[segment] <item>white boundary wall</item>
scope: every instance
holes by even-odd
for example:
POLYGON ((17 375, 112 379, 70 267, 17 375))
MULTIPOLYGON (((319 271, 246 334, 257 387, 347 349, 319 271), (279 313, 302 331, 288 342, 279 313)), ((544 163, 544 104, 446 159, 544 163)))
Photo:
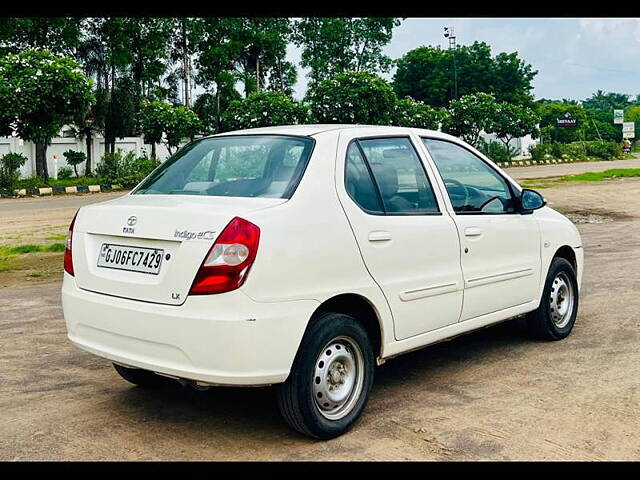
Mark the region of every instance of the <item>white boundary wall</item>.
MULTIPOLYGON (((61 168, 67 166, 63 153, 69 149, 86 153, 86 142, 85 138, 67 137, 54 137, 47 149, 46 155, 49 174, 52 178, 57 178, 57 171, 61 168)), ((29 159, 21 169, 22 179, 34 176, 36 171, 35 162, 36 153, 34 144, 15 137, 0 137, 0 156, 10 152, 21 153, 29 159)), ((144 144, 142 137, 125 137, 116 139, 115 147, 125 152, 131 151, 138 155, 146 154, 151 155, 151 145, 144 144)), ((96 167, 105 151, 105 142, 103 136, 94 136, 92 147, 92 168, 96 167)), ((156 155, 162 161, 169 157, 169 153, 164 143, 156 144, 156 155)), ((77 168, 80 174, 84 173, 84 163, 77 168)))

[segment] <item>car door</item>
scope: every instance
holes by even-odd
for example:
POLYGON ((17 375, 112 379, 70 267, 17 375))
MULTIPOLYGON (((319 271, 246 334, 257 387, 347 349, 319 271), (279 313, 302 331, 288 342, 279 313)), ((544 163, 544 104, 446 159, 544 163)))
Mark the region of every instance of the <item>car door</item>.
POLYGON ((537 222, 532 214, 520 214, 517 207, 516 190, 499 171, 463 145, 441 139, 423 138, 423 142, 441 177, 438 182, 449 198, 448 207, 453 214, 460 238, 461 259, 465 288, 461 321, 524 304, 535 299, 540 279, 540 234, 537 222))
POLYGON ((442 198, 434 190, 418 152, 409 135, 401 136, 368 138, 361 136, 355 138, 348 131, 341 134, 338 151, 337 185, 340 199, 351 226, 368 271, 383 291, 393 314, 395 339, 400 340, 457 323, 461 312, 463 286, 458 235, 453 220, 442 208, 442 198))

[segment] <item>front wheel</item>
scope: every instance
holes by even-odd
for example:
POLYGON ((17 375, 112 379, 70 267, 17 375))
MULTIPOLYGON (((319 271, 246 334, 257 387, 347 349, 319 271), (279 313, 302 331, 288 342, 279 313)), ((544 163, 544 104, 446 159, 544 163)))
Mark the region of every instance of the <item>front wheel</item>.
POLYGON ((278 388, 278 401, 281 413, 290 426, 301 433, 319 439, 329 439, 345 433, 357 420, 365 408, 373 382, 374 370, 374 355, 368 335, 360 323, 351 316, 335 313, 327 313, 313 321, 303 338, 287 381, 278 388))
POLYGON ((526 318, 529 328, 536 337, 545 340, 560 340, 565 338, 570 334, 575 322, 578 309, 579 293, 575 271, 571 263, 562 258, 557 257, 552 260, 547 277, 541 301, 538 309, 527 314, 526 318))

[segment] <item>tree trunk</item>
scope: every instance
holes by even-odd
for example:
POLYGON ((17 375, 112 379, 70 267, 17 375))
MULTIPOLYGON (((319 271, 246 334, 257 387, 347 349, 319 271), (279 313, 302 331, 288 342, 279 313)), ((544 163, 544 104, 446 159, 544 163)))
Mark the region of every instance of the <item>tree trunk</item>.
POLYGON ((92 143, 93 141, 92 134, 89 130, 85 135, 86 147, 86 153, 87 155, 85 169, 85 176, 89 176, 91 174, 92 166, 92 143))
POLYGON ((220 107, 221 109, 220 94, 220 89, 219 84, 216 89, 216 118, 217 132, 215 133, 219 133, 221 130, 220 107))
POLYGON ((257 57, 256 60, 256 92, 259 93, 260 93, 260 72, 259 57, 257 57))
POLYGON ((152 159, 156 160, 156 146, 155 142, 152 142, 151 145, 151 155, 152 159))
POLYGON ((36 175, 41 177, 48 181, 49 178, 46 158, 47 142, 36 142, 36 175))

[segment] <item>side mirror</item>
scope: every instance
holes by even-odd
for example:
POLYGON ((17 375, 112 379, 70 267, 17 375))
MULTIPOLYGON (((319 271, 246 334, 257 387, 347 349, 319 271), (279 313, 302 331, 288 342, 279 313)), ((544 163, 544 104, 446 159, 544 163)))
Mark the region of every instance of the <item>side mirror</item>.
POLYGON ((521 213, 526 214, 532 213, 533 211, 541 208, 546 205, 546 201, 541 194, 534 190, 524 188, 521 193, 520 203, 521 207, 521 213))

